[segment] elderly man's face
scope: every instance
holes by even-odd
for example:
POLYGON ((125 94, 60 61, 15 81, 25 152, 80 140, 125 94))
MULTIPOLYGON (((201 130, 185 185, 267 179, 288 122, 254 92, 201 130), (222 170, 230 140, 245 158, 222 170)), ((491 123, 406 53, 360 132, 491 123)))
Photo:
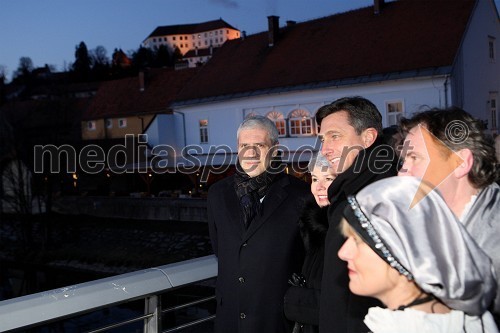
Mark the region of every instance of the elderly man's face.
POLYGON ((239 132, 238 145, 238 159, 243 170, 251 177, 255 177, 263 173, 269 167, 272 155, 270 151, 272 146, 267 130, 257 128, 251 129, 244 129, 239 132))

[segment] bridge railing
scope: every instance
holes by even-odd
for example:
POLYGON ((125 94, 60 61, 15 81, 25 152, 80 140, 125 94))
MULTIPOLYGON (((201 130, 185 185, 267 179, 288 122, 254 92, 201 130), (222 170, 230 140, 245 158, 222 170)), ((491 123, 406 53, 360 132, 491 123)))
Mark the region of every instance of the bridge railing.
POLYGON ((200 299, 162 309, 161 295, 172 290, 211 279, 217 277, 217 261, 215 256, 211 255, 185 261, 115 276, 75 285, 11 299, 0 302, 0 332, 16 331, 52 323, 94 311, 140 300, 144 300, 144 314, 136 317, 112 323, 107 323, 101 327, 87 332, 97 333, 107 331, 117 327, 135 322, 143 321, 143 333, 175 332, 190 326, 214 319, 215 315, 209 315, 204 318, 197 318, 191 322, 171 328, 167 330, 162 331, 162 316, 166 313, 212 300, 216 297, 212 295, 200 299))

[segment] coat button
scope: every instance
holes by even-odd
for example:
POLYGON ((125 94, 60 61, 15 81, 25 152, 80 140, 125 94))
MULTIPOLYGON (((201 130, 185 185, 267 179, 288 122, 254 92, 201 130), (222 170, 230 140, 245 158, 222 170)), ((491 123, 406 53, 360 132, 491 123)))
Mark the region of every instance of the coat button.
POLYGON ((248 245, 246 241, 245 243, 242 244, 243 247, 246 247, 248 245))
POLYGON ((246 318, 246 314, 244 313, 240 313, 240 317, 241 319, 245 319, 246 318))
POLYGON ((240 283, 244 283, 245 281, 246 280, 242 277, 239 277, 238 279, 240 283))

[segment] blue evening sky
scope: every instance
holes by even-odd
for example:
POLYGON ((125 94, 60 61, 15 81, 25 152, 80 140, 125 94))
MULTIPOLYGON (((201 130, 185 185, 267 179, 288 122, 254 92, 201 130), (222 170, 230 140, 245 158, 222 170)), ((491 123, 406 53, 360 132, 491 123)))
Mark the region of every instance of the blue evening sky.
MULTIPOLYGON (((158 26, 204 22, 221 18, 235 27, 250 34, 267 30, 267 16, 272 15, 280 16, 280 26, 287 20, 294 20, 300 22, 353 9, 372 5, 374 0, 141 0, 0 0, 0 65, 6 73, 9 80, 19 65, 19 58, 30 57, 35 67, 41 67, 47 64, 55 66, 57 71, 62 71, 74 61, 74 49, 82 40, 90 51, 100 45, 106 49, 108 58, 112 55, 114 48, 120 48, 126 52, 137 49, 145 38, 158 26)), ((498 8, 500 0, 495 0, 498 8)))

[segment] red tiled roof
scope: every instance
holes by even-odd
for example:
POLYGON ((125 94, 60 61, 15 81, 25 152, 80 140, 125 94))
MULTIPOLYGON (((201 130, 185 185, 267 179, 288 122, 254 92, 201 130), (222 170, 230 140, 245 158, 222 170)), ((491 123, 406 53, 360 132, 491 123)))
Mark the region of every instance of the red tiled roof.
POLYGON ((276 46, 268 47, 268 31, 239 39, 226 42, 202 69, 196 77, 178 96, 177 101, 181 101, 248 92, 264 89, 287 87, 364 76, 449 66, 453 64, 475 2, 474 0, 401 0, 385 4, 380 14, 375 15, 372 6, 297 24, 281 29, 276 46))
POLYGON ((170 35, 187 34, 191 34, 224 28, 228 28, 238 30, 223 20, 221 18, 217 20, 209 21, 200 23, 162 26, 157 27, 146 39, 153 37, 160 36, 170 35))
POLYGON ((124 79, 103 82, 94 97, 90 106, 83 115, 84 120, 116 117, 143 114, 150 114, 166 112, 170 112, 169 104, 176 96, 179 91, 187 81, 189 81, 198 70, 198 68, 187 69, 175 71, 176 70, 170 69, 151 69, 146 71, 144 75, 145 89, 141 93, 138 76, 124 79))

